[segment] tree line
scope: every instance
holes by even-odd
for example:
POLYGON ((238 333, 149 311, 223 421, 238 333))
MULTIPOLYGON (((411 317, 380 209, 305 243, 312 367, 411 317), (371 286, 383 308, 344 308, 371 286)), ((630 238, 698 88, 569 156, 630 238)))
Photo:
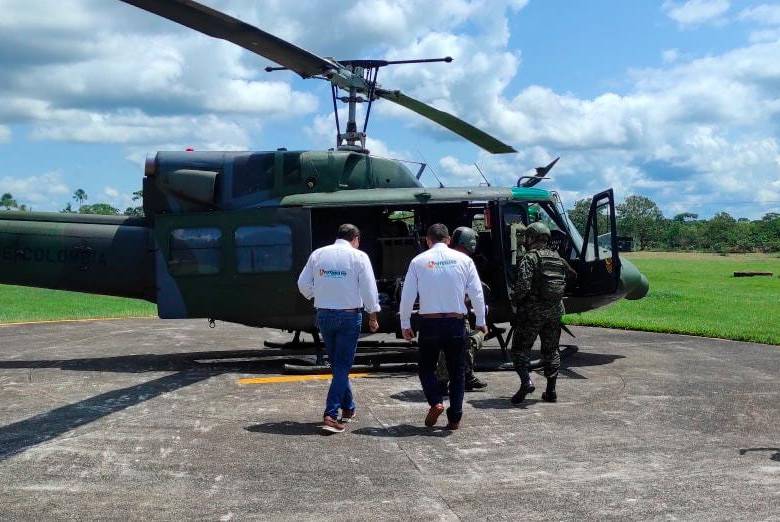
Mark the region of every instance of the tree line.
MULTIPOLYGON (((708 219, 699 219, 698 214, 687 212, 681 213, 669 218, 665 217, 655 202, 644 196, 632 195, 616 207, 617 235, 633 238, 633 250, 696 251, 707 251, 723 253, 770 252, 780 252, 780 213, 768 213, 759 219, 736 218, 725 212, 720 212, 708 219)), ((580 199, 567 214, 583 236, 591 203, 590 199, 580 199)), ((597 222, 599 233, 609 231, 608 218, 605 212, 599 214, 597 222)))
MULTIPOLYGON (((70 200, 60 212, 65 213, 91 214, 108 215, 144 216, 142 205, 127 207, 123 212, 107 203, 100 202, 92 204, 84 204, 88 199, 88 194, 82 189, 78 189, 72 194, 72 199, 78 206, 74 209, 70 200)), ((33 211, 24 204, 19 204, 11 193, 4 193, 0 198, 0 208, 6 210, 33 211)), ((132 200, 135 202, 141 202, 143 197, 143 191, 133 192, 132 200)))

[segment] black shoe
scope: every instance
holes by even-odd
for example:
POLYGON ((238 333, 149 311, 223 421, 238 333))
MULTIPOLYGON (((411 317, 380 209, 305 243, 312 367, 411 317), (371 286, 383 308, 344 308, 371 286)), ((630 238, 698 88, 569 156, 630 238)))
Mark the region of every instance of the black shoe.
POLYGON ((535 390, 535 387, 532 385, 528 386, 524 385, 521 385, 517 392, 512 396, 511 401, 512 404, 518 404, 522 403, 525 399, 526 395, 532 394, 535 390))
POLYGON ((472 392, 470 391, 480 390, 485 388, 489 385, 479 379, 475 376, 471 376, 473 377, 465 382, 465 391, 472 392))
POLYGON ((547 391, 542 393, 542 400, 546 401, 547 402, 553 403, 557 402, 557 393, 554 391, 547 391))

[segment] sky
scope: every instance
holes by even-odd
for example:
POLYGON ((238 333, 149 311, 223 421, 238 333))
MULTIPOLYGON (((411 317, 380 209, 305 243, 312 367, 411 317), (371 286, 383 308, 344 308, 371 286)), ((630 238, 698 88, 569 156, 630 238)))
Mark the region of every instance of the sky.
MULTIPOLYGON (((591 0, 583 3, 564 0, 297 0, 205 0, 209 5, 318 54, 343 59, 368 58, 402 59, 453 56, 454 62, 390 67, 380 70, 379 82, 455 114, 517 148, 518 154, 491 155, 403 108, 381 100, 374 105, 368 131, 372 154, 428 163, 448 187, 480 183, 476 162, 493 185, 512 186, 535 167, 562 157, 542 187, 557 190, 567 206, 612 186, 619 201, 634 193, 654 199, 667 217, 686 211, 707 217, 721 211, 752 219, 780 209, 780 3, 742 0, 591 0)), ((289 72, 265 73, 268 61, 236 46, 203 35, 116 0, 0 0, 0 189, 35 210, 60 210, 80 187, 88 193, 88 203, 107 202, 121 209, 133 205, 132 193, 141 188, 144 158, 160 150, 225 150, 324 149, 335 145, 335 131, 329 87, 322 81, 304 80, 289 72)), ((421 181, 436 186, 430 172, 421 181)))

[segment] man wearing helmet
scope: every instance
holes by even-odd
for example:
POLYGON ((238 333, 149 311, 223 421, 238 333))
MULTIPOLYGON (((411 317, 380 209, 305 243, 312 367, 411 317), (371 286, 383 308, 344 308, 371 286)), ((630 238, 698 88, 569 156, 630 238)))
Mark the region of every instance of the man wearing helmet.
MULTIPOLYGON (((486 388, 487 384, 479 379, 474 374, 474 361, 476 354, 482 347, 484 336, 483 332, 471 329, 467 316, 465 322, 467 337, 465 364, 465 391, 472 391, 486 388)), ((453 233, 450 247, 473 258, 477 245, 477 234, 473 229, 464 226, 456 229, 453 233)), ((440 389, 446 394, 449 378, 443 350, 439 357, 436 374, 440 389)), ((483 291, 487 297, 486 289, 483 282, 483 291)))
POLYGON ((511 350, 514 366, 521 379, 521 386, 510 401, 515 404, 521 403, 535 388, 530 378, 530 358, 531 350, 537 336, 541 338, 541 357, 547 384, 546 390, 542 395, 542 399, 548 402, 556 402, 557 396, 555 389, 560 361, 558 348, 561 330, 560 321, 564 311, 562 300, 566 286, 567 264, 556 251, 548 247, 551 234, 549 228, 541 222, 535 222, 528 226, 525 232, 525 252, 517 264, 512 298, 516 312, 514 320, 514 333, 511 350))

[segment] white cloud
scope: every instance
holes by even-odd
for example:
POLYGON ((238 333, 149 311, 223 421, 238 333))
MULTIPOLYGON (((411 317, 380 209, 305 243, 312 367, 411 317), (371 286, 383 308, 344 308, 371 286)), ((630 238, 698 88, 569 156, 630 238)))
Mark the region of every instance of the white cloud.
POLYGON ((780 5, 776 4, 763 4, 748 8, 740 12, 738 19, 753 22, 763 25, 780 25, 780 5))
POLYGON ((729 0, 688 0, 681 3, 670 0, 666 0, 662 7, 665 13, 672 19, 682 26, 687 27, 693 26, 708 22, 721 20, 721 17, 729 10, 730 6, 729 0))
POLYGON ((63 208, 70 199, 71 191, 60 170, 47 173, 25 177, 7 176, 0 178, 0 193, 10 192, 19 204, 24 204, 33 209, 40 208, 63 208))
MULTIPOLYGON (((318 54, 342 58, 383 57, 392 59, 454 56, 453 64, 406 65, 381 70, 379 82, 457 115, 522 150, 518 156, 490 157, 466 145, 463 156, 451 151, 436 164, 448 184, 477 183, 481 180, 473 166, 474 155, 493 184, 513 185, 519 176, 561 154, 550 184, 572 199, 614 185, 620 198, 636 191, 658 198, 665 210, 723 200, 724 189, 729 198, 779 200, 778 122, 780 118, 780 38, 777 5, 766 4, 744 9, 737 18, 758 27, 750 36, 752 43, 731 51, 693 60, 681 49, 662 51, 663 67, 628 72, 623 92, 584 97, 531 84, 518 91, 510 87, 523 66, 519 49, 509 49, 510 13, 522 8, 526 1, 448 0, 435 4, 421 0, 384 0, 331 4, 314 0, 254 2, 235 0, 209 0, 208 4, 272 32, 318 54), (751 184, 735 183, 736 173, 750 172, 751 184)), ((148 151, 171 149, 244 149, 252 147, 261 129, 271 137, 281 117, 302 123, 304 136, 320 149, 335 145, 333 115, 322 114, 327 86, 308 81, 304 89, 293 74, 282 72, 269 76, 261 70, 266 61, 235 46, 200 35, 120 2, 0 0, 0 48, 14 49, 13 58, 0 56, 4 71, 0 86, 0 141, 9 139, 14 124, 27 123, 34 139, 123 144, 125 157, 140 164, 148 151)), ((724 21, 731 4, 724 0, 665 1, 663 11, 683 28, 724 21)), ((416 126, 415 134, 462 143, 459 138, 403 108, 382 100, 372 110, 376 115, 416 126)), ((392 144, 392 133, 380 141, 371 136, 368 146, 374 153, 394 157, 416 157, 392 144)))
POLYGON ((112 198, 116 198, 119 196, 120 192, 116 189, 108 186, 104 188, 104 193, 107 197, 112 198))
POLYGON ((678 49, 669 49, 663 51, 662 56, 663 62, 668 64, 676 62, 680 56, 678 49))

